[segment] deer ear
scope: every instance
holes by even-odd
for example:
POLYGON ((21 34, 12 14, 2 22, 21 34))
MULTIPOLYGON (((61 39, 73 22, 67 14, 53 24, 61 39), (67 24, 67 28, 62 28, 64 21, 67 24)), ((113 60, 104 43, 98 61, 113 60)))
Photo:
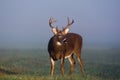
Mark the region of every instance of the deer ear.
POLYGON ((52 31, 56 36, 57 32, 57 29, 53 27, 52 30, 52 31))
POLYGON ((67 34, 69 32, 69 28, 65 28, 67 29, 64 29, 64 34, 67 34))

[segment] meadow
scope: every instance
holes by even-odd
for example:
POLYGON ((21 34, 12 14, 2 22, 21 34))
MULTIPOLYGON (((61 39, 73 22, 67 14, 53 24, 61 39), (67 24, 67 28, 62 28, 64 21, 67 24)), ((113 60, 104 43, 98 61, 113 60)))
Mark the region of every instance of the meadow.
MULTIPOLYGON (((82 57, 84 64, 86 75, 87 76, 83 77, 81 75, 81 71, 79 66, 78 61, 76 61, 75 70, 74 68, 73 75, 70 77, 68 76, 70 65, 69 61, 66 58, 65 63, 65 75, 66 76, 62 77, 60 69, 60 61, 58 61, 56 62, 54 76, 52 77, 51 78, 49 74, 50 72, 50 66, 49 55, 46 49, 26 49, 28 50, 22 49, 24 50, 16 49, 0 49, 0 80, 120 80, 120 50, 116 48, 84 48, 82 51, 82 57)), ((74 58, 76 58, 75 55, 74 58)))

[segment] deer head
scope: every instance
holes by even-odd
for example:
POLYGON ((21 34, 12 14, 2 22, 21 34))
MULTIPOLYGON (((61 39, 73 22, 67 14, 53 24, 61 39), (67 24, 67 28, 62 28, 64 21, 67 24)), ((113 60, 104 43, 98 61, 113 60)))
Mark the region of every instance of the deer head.
POLYGON ((68 22, 66 26, 62 28, 64 29, 60 30, 59 31, 58 27, 53 26, 52 24, 57 21, 55 20, 51 17, 49 21, 49 26, 51 27, 52 31, 53 32, 55 36, 55 40, 57 44, 58 45, 62 45, 63 41, 64 43, 66 39, 63 37, 69 32, 69 28, 74 22, 74 20, 70 21, 69 18, 67 18, 68 22))

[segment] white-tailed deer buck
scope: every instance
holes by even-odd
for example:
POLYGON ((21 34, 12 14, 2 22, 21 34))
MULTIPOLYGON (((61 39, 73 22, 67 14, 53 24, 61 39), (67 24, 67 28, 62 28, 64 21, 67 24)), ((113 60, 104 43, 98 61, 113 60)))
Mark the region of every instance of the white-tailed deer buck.
POLYGON ((69 28, 74 22, 74 20, 70 21, 68 17, 68 24, 62 29, 64 30, 59 30, 58 28, 53 26, 52 23, 56 22, 57 21, 52 18, 50 18, 49 23, 50 28, 51 26, 52 31, 54 34, 54 36, 49 40, 48 47, 48 51, 50 56, 51 68, 50 75, 53 76, 55 61, 59 59, 61 60, 61 67, 62 75, 64 75, 64 61, 67 57, 71 65, 69 74, 71 75, 74 68, 75 62, 74 57, 73 59, 73 55, 77 55, 76 56, 80 64, 81 69, 83 77, 85 74, 85 73, 82 60, 81 57, 82 40, 82 37, 79 35, 75 33, 67 33, 69 32, 69 28))

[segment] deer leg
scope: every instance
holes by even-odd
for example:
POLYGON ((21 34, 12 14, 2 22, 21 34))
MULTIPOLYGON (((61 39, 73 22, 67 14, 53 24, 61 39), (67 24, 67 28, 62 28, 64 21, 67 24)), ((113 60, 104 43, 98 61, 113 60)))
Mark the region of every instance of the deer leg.
POLYGON ((83 67, 83 62, 81 58, 81 51, 79 50, 77 50, 74 52, 80 65, 81 70, 83 78, 85 76, 84 65, 83 67))
POLYGON ((62 74, 64 77, 64 58, 62 58, 61 61, 61 68, 62 74))
POLYGON ((50 57, 51 67, 50 75, 53 76, 54 69, 55 61, 51 58, 50 57))
POLYGON ((79 61, 82 73, 83 78, 85 76, 84 65, 83 67, 83 62, 80 56, 77 56, 78 61, 79 61))
POLYGON ((73 55, 68 58, 68 59, 71 65, 69 75, 71 75, 74 69, 75 63, 75 59, 74 61, 73 55))

